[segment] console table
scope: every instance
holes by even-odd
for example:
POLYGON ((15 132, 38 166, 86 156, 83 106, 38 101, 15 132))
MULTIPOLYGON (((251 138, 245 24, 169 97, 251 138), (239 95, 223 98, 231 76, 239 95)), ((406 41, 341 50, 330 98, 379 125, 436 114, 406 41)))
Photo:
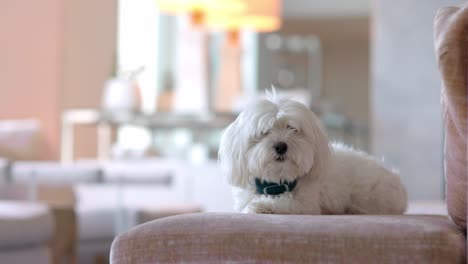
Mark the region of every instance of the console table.
POLYGON ((111 132, 113 127, 118 127, 124 125, 131 125, 140 126, 155 130, 160 129, 188 128, 195 130, 206 130, 225 127, 235 120, 236 115, 232 113, 199 113, 195 114, 179 113, 158 113, 148 114, 135 112, 115 113, 107 113, 102 111, 90 109, 73 109, 62 112, 61 120, 61 149, 60 158, 62 162, 71 162, 74 158, 74 128, 78 125, 95 125, 97 128, 97 138, 98 160, 109 160, 109 151, 111 144, 111 132))

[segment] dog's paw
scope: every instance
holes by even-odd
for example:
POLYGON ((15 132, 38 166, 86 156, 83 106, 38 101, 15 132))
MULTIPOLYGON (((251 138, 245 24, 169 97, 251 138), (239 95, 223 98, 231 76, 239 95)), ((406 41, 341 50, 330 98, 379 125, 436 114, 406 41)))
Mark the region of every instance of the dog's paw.
POLYGON ((247 206, 242 212, 242 213, 259 214, 274 214, 274 210, 273 210, 272 206, 266 203, 255 203, 247 206))

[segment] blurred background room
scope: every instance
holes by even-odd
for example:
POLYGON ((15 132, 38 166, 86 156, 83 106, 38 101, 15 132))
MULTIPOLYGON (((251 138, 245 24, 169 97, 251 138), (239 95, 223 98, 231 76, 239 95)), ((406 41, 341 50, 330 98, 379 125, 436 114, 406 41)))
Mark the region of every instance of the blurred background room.
POLYGON ((307 105, 321 118, 331 139, 372 153, 400 171, 411 201, 435 202, 444 200, 442 119, 440 105, 440 80, 435 61, 432 32, 433 17, 437 8, 463 2, 454 0, 255 0, 98 0, 7 0, 0 3, 0 197, 0 217, 20 219, 15 224, 41 230, 23 235, 17 226, 1 237, 23 237, 12 242, 0 239, 0 255, 14 263, 27 263, 30 257, 56 263, 76 258, 81 263, 106 263, 112 239, 118 234, 137 224, 170 215, 194 212, 231 212, 233 204, 229 187, 223 179, 217 164, 217 154, 221 132, 249 102, 265 96, 266 90, 274 86, 277 94, 295 99, 307 105), (45 251, 52 248, 50 257, 45 251))

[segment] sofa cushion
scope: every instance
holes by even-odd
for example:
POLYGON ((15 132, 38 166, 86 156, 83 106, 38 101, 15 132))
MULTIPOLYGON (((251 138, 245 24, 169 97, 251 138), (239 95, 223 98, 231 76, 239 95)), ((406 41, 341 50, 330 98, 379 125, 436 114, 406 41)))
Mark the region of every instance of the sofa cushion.
POLYGON ((52 238, 54 225, 53 217, 46 205, 37 203, 13 201, 0 201, 0 248, 12 248, 22 246, 32 246, 47 243, 52 238))
POLYGON ((447 215, 447 206, 445 201, 439 200, 420 200, 418 201, 410 201, 408 204, 407 210, 406 210, 405 214, 416 215, 447 215))
POLYGON ((114 240, 111 251, 111 261, 116 264, 125 263, 215 263, 224 262, 255 263, 259 262, 296 263, 458 263, 465 262, 465 236, 444 216, 321 216, 287 215, 256 215, 217 213, 201 213, 169 217, 153 221, 136 227, 120 235, 114 240))
POLYGON ((465 3, 461 8, 455 7, 449 7, 438 10, 435 20, 435 47, 440 71, 442 76, 443 86, 441 97, 443 112, 445 131, 445 149, 444 154, 448 212, 455 223, 462 229, 466 229, 467 203, 467 89, 468 39, 466 35, 468 28, 468 3, 465 3))

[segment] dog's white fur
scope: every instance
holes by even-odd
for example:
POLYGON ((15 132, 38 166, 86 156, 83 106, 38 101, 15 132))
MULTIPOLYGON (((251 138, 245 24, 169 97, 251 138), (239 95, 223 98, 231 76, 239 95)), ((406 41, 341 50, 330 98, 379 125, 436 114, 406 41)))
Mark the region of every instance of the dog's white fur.
POLYGON ((397 172, 388 169, 379 161, 362 152, 354 150, 341 144, 330 144, 319 120, 310 110, 300 103, 290 100, 273 98, 259 101, 246 108, 225 131, 222 137, 219 153, 220 165, 230 184, 234 186, 235 210, 246 213, 312 214, 400 214, 405 211, 407 204, 407 194, 397 172), (290 181, 297 180, 297 185, 293 191, 277 195, 256 194, 255 177, 270 182, 290 181), (278 161, 278 155, 273 146, 278 142, 285 142, 288 146, 284 161, 278 161))

